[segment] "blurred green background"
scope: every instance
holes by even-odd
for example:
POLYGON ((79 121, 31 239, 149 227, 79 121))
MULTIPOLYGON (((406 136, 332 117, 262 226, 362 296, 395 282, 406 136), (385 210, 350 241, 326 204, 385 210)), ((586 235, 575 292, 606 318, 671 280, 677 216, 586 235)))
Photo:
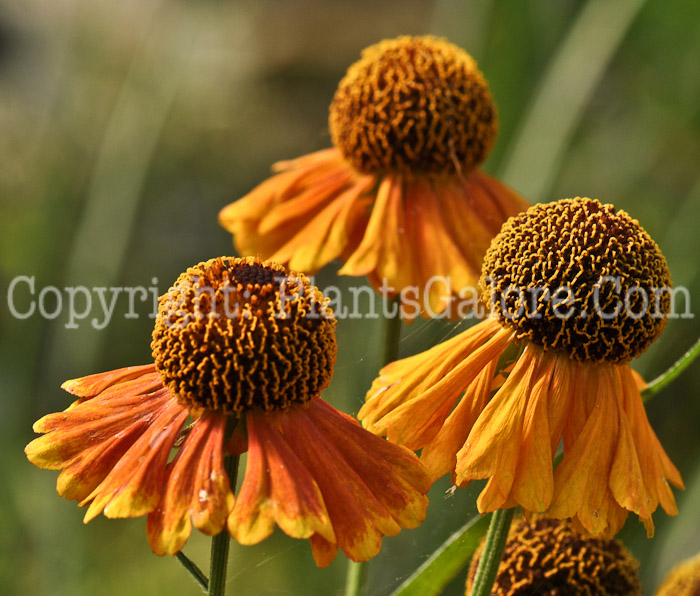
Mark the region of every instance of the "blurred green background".
MULTIPOLYGON (((101 317, 98 307, 73 330, 65 316, 14 318, 9 310, 8 288, 17 275, 34 276, 36 293, 46 286, 157 286, 161 293, 192 263, 232 252, 231 239, 217 224, 217 212, 267 176, 271 163, 328 146, 327 108, 337 83, 363 47, 389 36, 430 33, 444 36, 473 53, 489 82, 499 108, 501 128, 496 147, 485 166, 534 202, 584 195, 615 203, 640 220, 665 253, 676 285, 688 287, 693 311, 700 299, 700 170, 700 7, 696 0, 551 0, 325 1, 7 0, 0 5, 0 354, 0 594, 44 596, 194 594, 200 592, 174 559, 151 555, 145 537, 145 520, 96 520, 84 527, 80 509, 55 494, 56 473, 33 468, 22 454, 34 420, 72 401, 58 386, 68 378, 149 361, 152 301, 136 299, 132 317, 125 295, 119 297, 111 324, 99 331, 89 321, 101 317)), ((680 516, 656 515, 657 537, 647 540, 640 524, 632 517, 620 536, 641 560, 646 595, 675 562, 700 550, 700 366, 692 368, 647 407, 652 424, 688 485, 678 496, 680 516)), ((346 565, 342 555, 325 571, 314 568, 308 543, 277 534, 256 547, 231 546, 229 594, 341 594, 346 565)), ((370 569, 368 594, 386 595, 471 515, 478 486, 449 495, 446 478, 433 487, 428 518, 421 528, 388 539, 370 569)), ((356 412, 378 368, 379 320, 343 320, 338 328, 340 350, 335 379, 324 397, 346 412, 356 412)), ((699 320, 673 319, 662 337, 635 366, 649 379, 664 371, 700 334, 699 320)), ((456 330, 455 324, 435 320, 404 327, 401 354, 415 353, 456 330)), ((195 533, 184 550, 206 568, 209 540, 195 533)), ((25 284, 14 293, 16 310, 26 312, 31 297, 25 284)), ((321 287, 339 283, 331 266, 315 278, 321 287)), ((449 587, 449 594, 463 593, 463 575, 449 587)))

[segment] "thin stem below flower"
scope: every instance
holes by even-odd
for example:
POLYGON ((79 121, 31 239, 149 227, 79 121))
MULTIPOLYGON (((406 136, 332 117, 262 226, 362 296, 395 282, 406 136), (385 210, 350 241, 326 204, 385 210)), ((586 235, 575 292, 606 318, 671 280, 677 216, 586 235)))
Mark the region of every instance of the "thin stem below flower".
POLYGON ((201 570, 198 566, 181 551, 175 554, 177 559, 190 574, 204 591, 204 592, 208 592, 209 581, 205 574, 201 570))
MULTIPOLYGON (((381 357, 380 366, 384 366, 396 359, 398 352, 401 329, 400 304, 398 296, 390 302, 388 312, 393 312, 396 305, 396 316, 388 316, 384 319, 382 332, 381 357)), ((357 562, 349 561, 345 587, 345 596, 359 596, 364 593, 368 569, 368 563, 364 562, 357 562)))
MULTIPOLYGON (((230 538, 225 527, 222 532, 212 538, 210 566, 210 577, 208 591, 208 596, 224 596, 226 584, 227 568, 230 538)), ((224 464, 225 470, 229 477, 231 487, 235 490, 237 480, 239 456, 226 456, 224 464)))
POLYGON ((501 561, 511 523, 514 513, 514 509, 506 509, 504 510, 497 510, 493 513, 487 534, 485 543, 476 573, 471 596, 487 596, 491 594, 496 577, 498 568, 501 561))
POLYGON ((698 339, 692 347, 675 363, 666 371, 658 377, 650 382, 642 392, 642 398, 645 402, 669 384, 687 368, 700 354, 700 339, 698 339))

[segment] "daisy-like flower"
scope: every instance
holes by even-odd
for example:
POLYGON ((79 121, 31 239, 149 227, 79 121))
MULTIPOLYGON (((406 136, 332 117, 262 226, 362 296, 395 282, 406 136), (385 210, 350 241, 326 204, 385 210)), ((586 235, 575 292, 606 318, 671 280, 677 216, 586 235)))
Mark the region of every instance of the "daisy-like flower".
POLYGON ((485 256, 481 280, 482 300, 491 307, 491 316, 461 334, 418 355, 389 364, 380 371, 358 416, 366 428, 414 450, 422 449, 421 457, 434 481, 449 471, 458 487, 477 479, 489 479, 476 504, 482 513, 519 505, 528 512, 546 512, 551 517, 570 518, 592 534, 612 536, 621 528, 629 512, 637 513, 652 536, 652 514, 659 504, 669 515, 678 513, 669 482, 682 489, 681 477, 661 446, 648 421, 630 360, 644 352, 664 328, 670 305, 670 276, 664 256, 643 228, 625 212, 586 197, 536 205, 506 222, 485 256), (553 456, 563 439, 563 459, 553 474, 553 456))
POLYGON ((698 596, 700 593, 700 553, 694 557, 685 561, 674 567, 655 592, 655 596, 698 596))
POLYGON ((527 207, 523 198, 477 168, 489 153, 497 132, 496 111, 487 85, 474 60, 463 50, 440 38, 404 36, 369 46, 340 82, 330 108, 329 126, 334 147, 274 165, 276 174, 241 199, 223 209, 218 217, 222 226, 234 234, 235 247, 242 255, 261 255, 310 274, 338 257, 345 261, 340 274, 369 277, 374 286, 389 295, 414 286, 418 302, 429 315, 442 313, 454 295, 476 283, 484 253, 505 219, 527 207))
MULTIPOLYGON (((577 532, 568 521, 538 517, 531 520, 520 519, 511 527, 491 595, 496 596, 530 596, 534 594, 541 596, 639 596, 641 592, 638 562, 621 543, 613 539, 596 538, 577 532)), ((471 593, 483 544, 472 559, 466 585, 467 596, 471 593)))
POLYGON ((46 433, 26 446, 27 457, 40 468, 59 469, 58 494, 87 506, 86 523, 102 512, 109 518, 147 516, 147 536, 154 553, 174 554, 184 546, 193 526, 211 536, 225 529, 241 544, 256 544, 270 535, 276 525, 293 538, 309 538, 317 565, 326 566, 335 558, 339 546, 351 560, 364 561, 379 553, 382 537, 416 526, 425 518, 429 482, 417 456, 362 429, 355 421, 323 401, 319 393, 329 384, 336 355, 335 320, 324 296, 303 276, 287 272, 283 266, 255 259, 216 258, 188 269, 161 299, 151 345, 155 364, 131 367, 68 381, 62 387, 80 398, 65 411, 45 416, 34 425, 35 432, 46 433), (235 498, 224 465, 224 456, 248 451, 243 483, 235 498))

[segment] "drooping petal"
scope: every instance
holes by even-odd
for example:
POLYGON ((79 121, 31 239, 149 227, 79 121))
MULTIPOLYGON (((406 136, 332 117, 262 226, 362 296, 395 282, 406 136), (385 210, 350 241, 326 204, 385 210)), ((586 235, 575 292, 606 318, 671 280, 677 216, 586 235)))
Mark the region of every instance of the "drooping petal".
POLYGON ((162 497, 165 489, 166 467, 170 451, 189 412, 174 400, 168 400, 153 420, 148 428, 119 460, 107 476, 79 505, 90 504, 85 516, 86 523, 104 510, 104 514, 109 518, 135 517, 149 513, 156 508, 162 497))
POLYGON ((424 520, 428 501, 425 495, 430 487, 430 481, 423 466, 413 452, 378 437, 361 428, 356 420, 338 411, 318 397, 312 401, 305 413, 318 429, 338 451, 351 468, 359 475, 374 495, 389 512, 397 523, 404 528, 415 528, 424 520))
MULTIPOLYGON (((464 444, 476 420, 488 402, 498 361, 494 360, 487 364, 472 383, 465 389, 465 394, 450 414, 434 439, 425 446, 421 453, 421 461, 425 466, 432 482, 449 472, 454 472, 457 459, 457 454, 464 444)), ((452 482, 457 482, 455 477, 452 482)))
POLYGON ((164 497, 156 509, 149 514, 147 524, 147 535, 152 549, 157 555, 174 554, 180 551, 189 537, 192 524, 199 530, 208 535, 215 535, 222 531, 234 503, 234 499, 228 476, 224 470, 223 453, 223 441, 227 418, 215 413, 206 413, 196 421, 173 461, 168 465, 168 474, 164 497))
POLYGON ((155 413, 172 397, 167 389, 162 388, 154 393, 140 394, 133 394, 127 391, 120 394, 103 394, 74 406, 65 411, 44 416, 34 424, 34 430, 45 434, 29 443, 25 449, 28 459, 38 467, 46 469, 62 469, 70 464, 71 460, 88 449, 115 439, 120 439, 134 428, 146 428, 155 413))
POLYGON ((278 163, 273 167, 279 173, 261 184, 244 197, 222 209, 219 215, 220 224, 233 234, 236 247, 242 255, 261 255, 297 270, 312 273, 334 259, 355 249, 359 240, 356 232, 367 225, 368 204, 371 200, 366 194, 376 183, 375 177, 357 174, 342 158, 339 152, 333 148, 316 152, 297 159, 278 163))
POLYGON ((285 441, 271 417, 261 412, 249 411, 246 417, 249 442, 248 457, 244 480, 228 520, 228 528, 230 535, 242 544, 255 544, 265 539, 272 533, 275 523, 287 534, 296 538, 308 538, 317 533, 328 541, 335 542, 335 534, 319 487, 305 465, 285 441))
POLYGON ((554 497, 548 515, 559 518, 575 517, 588 532, 595 535, 605 534, 609 532, 610 517, 618 506, 610 492, 609 479, 616 447, 619 424, 618 410, 611 390, 598 374, 588 374, 585 383, 576 387, 575 401, 584 402, 584 410, 589 412, 577 437, 565 429, 565 437, 564 458, 555 471, 554 497))
MULTIPOLYGON (((285 439, 319 486, 331 520, 338 545, 349 558, 355 561, 365 561, 379 553, 383 535, 394 535, 400 531, 400 526, 338 448, 332 438, 318 427, 304 408, 297 408, 281 415, 285 439)), ((320 553, 314 553, 318 564, 327 559, 327 547, 320 553)))
POLYGON ((483 368, 493 361, 497 361, 512 339, 512 331, 501 329, 489 341, 478 348, 433 386, 423 393, 410 399, 385 416, 379 423, 386 426, 389 440, 416 450, 420 448, 432 440, 438 432, 460 395, 472 382, 483 368))
POLYGON ((393 176, 389 175, 381 180, 369 220, 361 243, 349 257, 338 273, 350 275, 365 275, 375 271, 380 278, 387 278, 392 286, 398 286, 394 282, 401 269, 398 262, 403 248, 401 238, 402 219, 401 214, 403 207, 401 183, 393 176))
POLYGON ((434 437, 460 395, 488 362, 499 357, 512 338, 512 333, 505 330, 492 319, 488 319, 446 342, 419 355, 395 362, 383 368, 367 394, 366 402, 358 414, 363 426, 376 434, 386 434, 391 432, 390 440, 417 449, 428 443, 434 437))
POLYGON ((620 376, 614 367, 606 367, 603 382, 609 386, 618 411, 619 424, 617 441, 609 481, 609 487, 617 503, 624 509, 635 513, 641 518, 650 518, 652 511, 649 507, 652 501, 648 497, 645 488, 637 451, 627 416, 623 408, 623 391, 620 376))
POLYGON ((490 478, 489 486, 482 492, 477 503, 481 512, 492 511, 502 507, 510 498, 522 505, 526 510, 541 511, 548 506, 553 493, 551 440, 547 418, 547 398, 555 359, 536 347, 528 345, 506 380, 477 419, 464 446, 457 454, 456 480, 458 484, 477 478, 490 478))
POLYGON ((684 488, 680 474, 667 455, 650 425, 642 402, 637 379, 628 365, 622 365, 617 368, 622 388, 623 409, 628 421, 639 461, 647 498, 649 510, 653 511, 660 503, 666 514, 674 515, 678 512, 673 494, 670 488, 669 483, 679 488, 684 488))

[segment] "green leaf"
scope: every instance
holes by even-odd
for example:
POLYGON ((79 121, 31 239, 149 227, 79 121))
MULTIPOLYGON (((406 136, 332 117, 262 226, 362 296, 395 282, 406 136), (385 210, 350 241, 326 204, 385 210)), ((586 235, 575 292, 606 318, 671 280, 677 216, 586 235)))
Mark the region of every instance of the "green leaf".
POLYGON ((471 520, 446 540, 430 557, 426 562, 422 565, 393 592, 391 596, 431 596, 440 594, 445 587, 468 563, 487 531, 491 513, 471 520))

